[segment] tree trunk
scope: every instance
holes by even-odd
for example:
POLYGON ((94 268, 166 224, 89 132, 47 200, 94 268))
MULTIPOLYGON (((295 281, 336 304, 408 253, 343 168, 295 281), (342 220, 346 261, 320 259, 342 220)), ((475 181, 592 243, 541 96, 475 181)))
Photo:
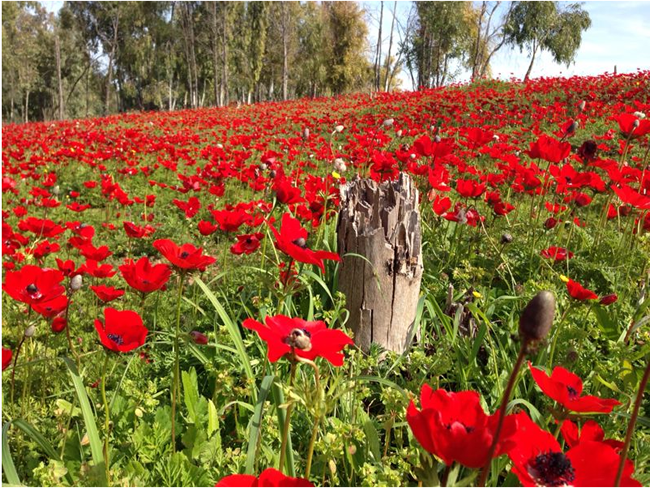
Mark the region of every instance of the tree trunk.
POLYGON ((410 176, 401 172, 397 181, 384 182, 380 185, 370 179, 354 180, 341 188, 341 208, 337 227, 339 255, 343 256, 339 277, 339 288, 347 297, 346 307, 350 313, 350 325, 354 333, 355 341, 363 351, 368 351, 372 343, 376 343, 389 350, 401 353, 407 349, 415 334, 414 323, 419 296, 423 268, 421 252, 421 236, 418 192, 410 176), (363 258, 348 254, 359 254, 363 258))
POLYGON ((114 21, 113 19, 114 33, 109 59, 107 75, 107 79, 105 99, 105 114, 108 114, 110 111, 110 88, 112 81, 113 63, 117 47, 117 43, 119 23, 119 12, 117 12, 114 21))
POLYGON ((228 79, 228 48, 227 41, 228 37, 227 32, 228 21, 227 16, 228 3, 226 1, 222 7, 223 11, 222 22, 223 22, 222 37, 222 47, 223 51, 222 60, 223 64, 222 69, 223 69, 222 80, 223 104, 228 105, 229 101, 229 97, 228 90, 229 92, 228 79))
POLYGON ((25 101, 24 120, 25 123, 29 122, 28 114, 29 106, 29 93, 30 95, 29 89, 26 90, 25 101))
POLYGON ((531 73, 536 56, 537 49, 537 45, 534 41, 533 43, 533 47, 531 61, 528 68, 524 78, 524 82, 528 82, 531 73))
POLYGON ((388 92, 390 87, 389 83, 390 79, 390 59, 392 50, 394 29, 396 14, 397 0, 396 0, 394 4, 393 15, 391 25, 388 51, 386 59, 385 68, 386 73, 385 74, 385 78, 384 91, 388 92))
POLYGON ((60 45, 59 38, 57 33, 54 38, 55 42, 55 52, 56 64, 58 87, 58 116, 59 120, 63 120, 65 117, 64 113, 65 113, 63 92, 63 88, 61 72, 61 66, 60 45))
POLYGON ((380 17, 377 44, 376 52, 375 69, 374 89, 377 91, 380 89, 380 80, 381 52, 382 32, 383 16, 383 12, 384 2, 381 0, 380 17))
POLYGON ((487 6, 487 2, 483 0, 482 4, 480 14, 477 21, 477 32, 475 44, 474 49, 475 47, 474 57, 472 63, 472 67, 471 82, 475 81, 479 71, 480 59, 479 51, 481 43, 482 37, 482 32, 483 18, 486 12, 487 6))
POLYGON ((288 98, 288 80, 289 76, 288 65, 288 40, 289 42, 288 28, 287 7, 285 2, 281 2, 282 22, 282 31, 283 53, 282 87, 283 99, 285 102, 288 98))
POLYGON ((219 62, 219 50, 218 41, 219 37, 217 9, 217 5, 216 2, 209 2, 211 11, 212 29, 212 58, 214 77, 214 104, 221 106, 220 85, 218 82, 219 62))

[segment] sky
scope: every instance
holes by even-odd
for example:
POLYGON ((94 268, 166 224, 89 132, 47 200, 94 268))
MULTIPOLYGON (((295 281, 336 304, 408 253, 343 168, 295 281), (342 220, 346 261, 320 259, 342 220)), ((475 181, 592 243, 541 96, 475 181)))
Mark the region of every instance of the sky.
MULTIPOLYGON (((582 42, 574 63, 569 67, 555 63, 549 53, 543 52, 536 58, 531 77, 551 76, 597 75, 607 72, 613 72, 616 65, 618 73, 633 72, 639 69, 650 69, 650 1, 587 1, 582 3, 582 7, 589 12, 592 23, 590 29, 583 33, 582 42)), ((529 63, 528 53, 524 52, 520 53, 518 48, 503 47, 493 58, 492 69, 493 76, 507 79, 512 77, 523 78, 529 63)), ((369 29, 369 45, 376 46, 380 13, 380 1, 362 1, 369 29)), ((385 1, 382 28, 382 52, 387 54, 394 1, 385 1)), ((397 19, 393 50, 395 55, 399 38, 400 27, 405 27, 412 1, 397 1, 397 19)), ((49 11, 57 11, 62 7, 63 1, 41 1, 49 11)), ((403 89, 412 89, 410 77, 403 71, 400 76, 403 89)), ((469 75, 459 76, 458 81, 467 81, 469 75)))

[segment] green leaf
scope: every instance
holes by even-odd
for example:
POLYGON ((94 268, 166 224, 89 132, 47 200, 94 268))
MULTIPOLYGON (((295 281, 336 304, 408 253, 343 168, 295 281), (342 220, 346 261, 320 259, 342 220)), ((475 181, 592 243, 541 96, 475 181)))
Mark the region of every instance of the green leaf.
POLYGON ((79 402, 90 443, 91 453, 95 466, 99 467, 104 465, 103 445, 98 433, 97 426, 94 413, 91 407, 85 387, 80 377, 75 364, 69 357, 62 358, 66 365, 70 374, 79 402))
POLYGON ((7 422, 3 425, 2 432, 2 467, 9 485, 22 485, 14 464, 9 447, 8 440, 8 432, 12 422, 7 422))
POLYGON ((198 422, 196 406, 198 405, 199 398, 196 368, 191 368, 189 372, 183 371, 182 374, 182 379, 185 404, 192 423, 197 424, 198 422))
POLYGON ((381 462, 381 453, 380 449, 379 436, 377 431, 372 420, 369 419, 363 423, 363 428, 366 435, 366 441, 370 452, 373 456, 376 462, 381 462))
MULTIPOLYGON (((253 383, 255 382, 255 377, 253 373, 250 361, 246 351, 238 325, 233 322, 214 294, 198 276, 195 281, 203 291, 209 300, 210 300, 227 329, 238 353, 241 365, 244 369, 249 380, 253 383)), ((255 391, 252 392, 254 402, 255 401, 256 393, 255 391)))
POLYGON ((218 432, 220 424, 219 418, 218 411, 212 400, 208 400, 208 436, 211 436, 214 432, 218 432))
POLYGON ((254 414, 251 420, 246 465, 246 474, 253 474, 256 472, 255 467, 255 462, 258 444, 261 432, 264 405, 274 380, 276 376, 272 375, 267 375, 262 380, 255 409, 254 414))

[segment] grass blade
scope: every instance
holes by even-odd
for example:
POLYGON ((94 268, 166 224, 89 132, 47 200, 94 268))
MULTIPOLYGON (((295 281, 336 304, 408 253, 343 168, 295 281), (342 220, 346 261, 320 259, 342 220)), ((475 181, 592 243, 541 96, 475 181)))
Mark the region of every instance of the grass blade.
MULTIPOLYGON (((276 409, 277 414, 279 431, 282 432, 282 428, 286 417, 286 409, 280 408, 280 406, 284 404, 284 395, 281 387, 277 384, 273 384, 272 389, 272 396, 276 409)), ((294 457, 291 438, 289 434, 286 445, 286 458, 285 462, 286 472, 287 476, 295 477, 294 457)))
POLYGON ((70 358, 64 357, 63 359, 69 371, 79 402, 87 432, 93 460, 96 466, 104 465, 103 445, 98 432, 94 413, 91 407, 90 402, 84 384, 80 377, 75 364, 70 358))
POLYGON ((274 375, 266 375, 262 381, 260 387, 254 414, 251 420, 251 424, 248 447, 245 474, 255 474, 255 462, 258 444, 261 432, 262 420, 265 402, 269 393, 275 377, 274 375))
MULTIPOLYGON (((200 278, 196 277, 195 281, 200 287, 213 305, 228 331, 237 351, 241 363, 249 380, 254 383, 255 379, 249 359, 238 326, 231 319, 214 294, 200 278)), ((256 392, 253 390, 253 400, 256 401, 256 392)))
POLYGON ((12 422, 7 422, 3 425, 2 432, 2 467, 9 485, 22 485, 14 464, 9 447, 8 440, 8 432, 12 422))

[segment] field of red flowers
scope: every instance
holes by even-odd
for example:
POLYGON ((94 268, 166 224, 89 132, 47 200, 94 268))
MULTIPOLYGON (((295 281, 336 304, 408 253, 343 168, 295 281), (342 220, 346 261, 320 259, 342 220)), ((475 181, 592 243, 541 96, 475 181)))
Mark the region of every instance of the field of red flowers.
POLYGON ((2 131, 3 273, 2 330, 2 482, 38 486, 207 486, 483 486, 639 486, 650 483, 650 413, 641 396, 649 377, 650 269, 650 71, 636 74, 517 82, 486 82, 411 93, 385 93, 189 111, 128 114, 97 119, 5 126, 2 131), (338 289, 336 222, 340 186, 357 175, 385 182, 402 172, 410 174, 421 192, 424 271, 413 346, 402 356, 373 347, 368 355, 354 346, 344 296, 338 289))

